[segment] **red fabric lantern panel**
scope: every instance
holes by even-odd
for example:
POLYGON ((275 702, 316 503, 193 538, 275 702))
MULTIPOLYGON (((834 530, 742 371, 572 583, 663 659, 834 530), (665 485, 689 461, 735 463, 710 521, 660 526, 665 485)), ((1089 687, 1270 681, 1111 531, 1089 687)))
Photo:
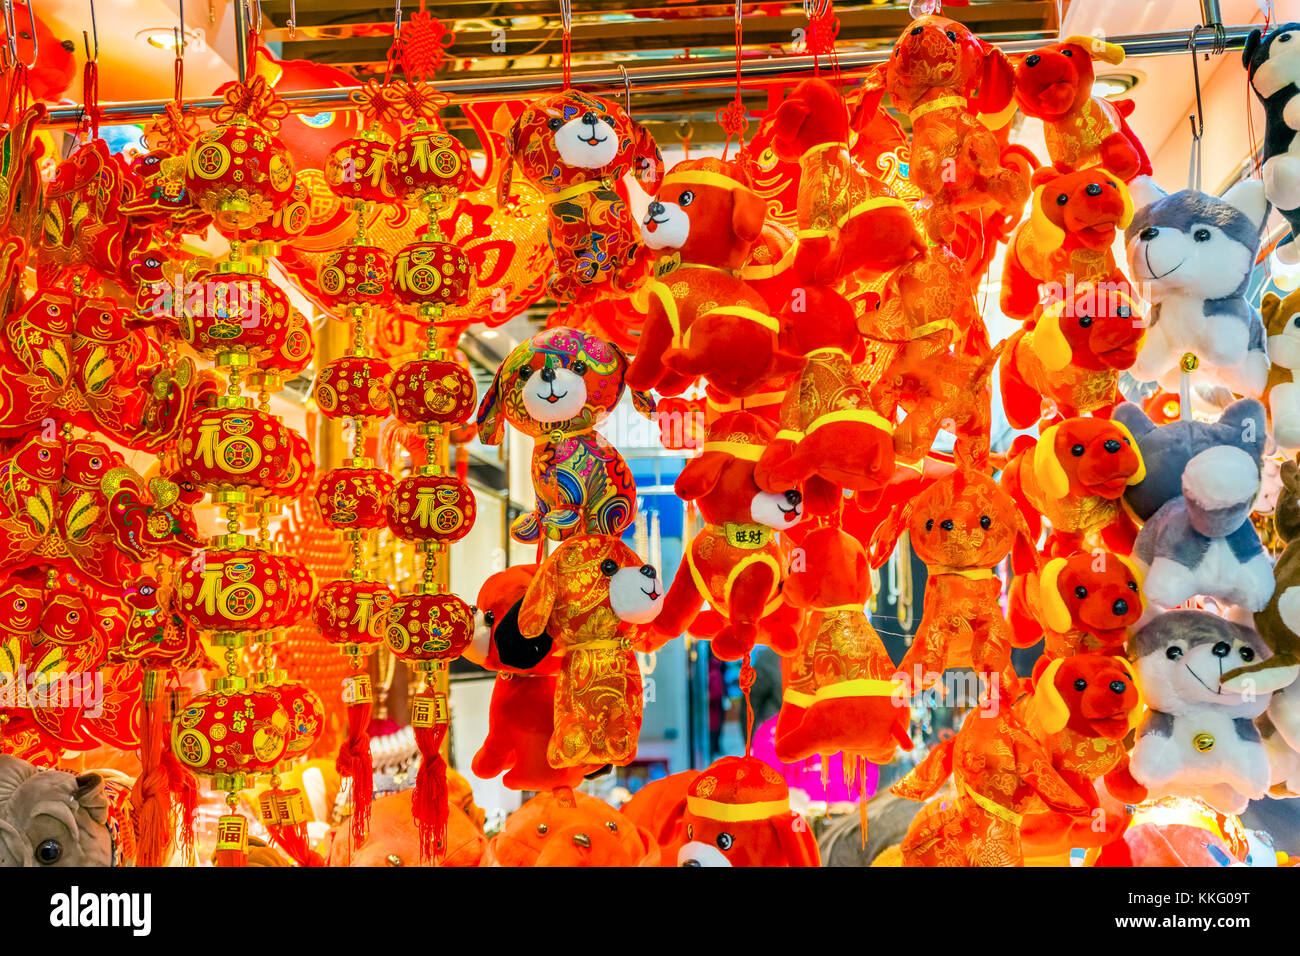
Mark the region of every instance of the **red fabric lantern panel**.
POLYGON ((389 611, 395 600, 393 593, 386 585, 375 582, 359 582, 341 580, 331 582, 322 588, 314 604, 313 619, 325 640, 336 645, 354 644, 371 647, 384 639, 389 611))
POLYGON ((197 277, 196 290, 180 307, 179 328, 182 338, 202 355, 212 358, 223 352, 241 352, 258 361, 270 358, 283 349, 293 327, 293 309, 286 294, 269 279, 257 275, 211 273, 197 277))
POLYGON ((315 578, 313 573, 306 563, 296 556, 288 554, 277 555, 289 577, 289 593, 283 616, 278 626, 290 627, 306 619, 311 612, 314 604, 315 578))
POLYGON ((323 729, 324 708, 318 695, 304 685, 296 682, 287 682, 268 686, 261 691, 276 700, 289 717, 285 738, 284 759, 289 760, 305 755, 320 737, 323 729))
POLYGON ((322 300, 327 307, 335 311, 354 307, 383 305, 391 299, 390 276, 391 263, 388 254, 378 247, 365 245, 348 245, 326 257, 320 268, 317 276, 322 300))
POLYGON ((468 301, 474 273, 469 257, 459 248, 451 243, 436 241, 422 241, 405 245, 395 256, 392 267, 392 294, 400 302, 415 306, 441 304, 448 306, 462 305, 468 301))
POLYGON ((472 172, 468 152, 462 143, 452 135, 435 128, 421 129, 419 123, 390 149, 387 168, 388 179, 398 198, 405 202, 419 201, 427 192, 440 192, 449 198, 454 194, 464 191, 471 183, 472 172))
POLYGON ((172 750, 181 762, 202 775, 270 772, 285 754, 290 717, 279 701, 265 690, 231 692, 211 691, 195 695, 172 723, 172 750))
POLYGON ((391 204, 395 199, 395 193, 387 178, 386 166, 389 156, 391 144, 380 139, 363 136, 342 141, 332 149, 324 168, 325 180, 331 191, 342 199, 391 204))
POLYGON ((271 490, 281 483, 290 466, 291 447, 288 428, 276 418, 253 408, 222 408, 218 407, 193 414, 179 435, 178 446, 179 465, 173 477, 177 481, 211 491, 230 489, 271 490))
POLYGON ((474 632, 474 616, 471 607, 457 596, 450 594, 417 594, 400 597, 389 611, 385 639, 390 650, 400 659, 411 662, 450 661, 459 657, 472 640, 474 632))
POLYGON ((287 561, 281 556, 260 550, 238 549, 234 550, 211 550, 203 553, 203 560, 187 563, 180 569, 179 602, 182 611, 199 630, 224 632, 266 630, 281 626, 289 615, 291 607, 299 600, 287 561))
POLYGON ((326 365, 318 374, 314 390, 314 397, 322 413, 328 418, 369 417, 387 417, 390 409, 390 396, 385 382, 391 370, 385 360, 369 356, 345 356, 326 365))
POLYGON ((338 530, 375 529, 385 526, 385 503, 395 487, 395 479, 385 471, 366 467, 343 467, 329 470, 322 476, 315 493, 316 503, 324 523, 329 527, 338 530))
POLYGON ((242 116, 236 116, 228 122, 201 133, 191 146, 186 161, 185 184, 198 206, 213 217, 214 224, 220 231, 233 232, 247 229, 268 219, 288 201, 294 182, 292 159, 283 145, 264 129, 242 116))
POLYGON ((476 516, 476 499, 468 485, 453 475, 411 475, 399 481, 387 502, 386 515, 388 527, 400 538, 410 541, 431 541, 454 542, 464 537, 472 527, 476 516))
POLYGON ((315 463, 310 446, 304 435, 289 428, 286 433, 288 438, 289 446, 288 466, 281 478, 270 491, 274 497, 287 501, 297 500, 311 487, 315 474, 315 463))
POLYGON ((477 398, 475 382, 469 370, 456 362, 446 360, 420 359, 403 364, 394 373, 389 386, 392 413, 401 421, 410 424, 439 423, 460 425, 473 415, 477 398))
POLYGON ((267 219, 251 227, 241 234, 242 238, 254 243, 284 243, 292 241, 304 233, 311 221, 311 192, 304 183, 295 178, 287 200, 267 219))

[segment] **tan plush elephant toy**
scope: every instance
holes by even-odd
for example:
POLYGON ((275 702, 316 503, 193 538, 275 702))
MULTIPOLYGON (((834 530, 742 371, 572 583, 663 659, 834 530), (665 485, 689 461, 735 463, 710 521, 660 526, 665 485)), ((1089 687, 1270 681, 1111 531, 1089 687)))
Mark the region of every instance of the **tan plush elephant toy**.
POLYGON ((60 770, 42 770, 25 761, 0 754, 0 867, 62 866, 71 867, 105 867, 111 865, 113 850, 108 824, 109 802, 104 791, 104 780, 99 774, 91 773, 78 776, 60 770))

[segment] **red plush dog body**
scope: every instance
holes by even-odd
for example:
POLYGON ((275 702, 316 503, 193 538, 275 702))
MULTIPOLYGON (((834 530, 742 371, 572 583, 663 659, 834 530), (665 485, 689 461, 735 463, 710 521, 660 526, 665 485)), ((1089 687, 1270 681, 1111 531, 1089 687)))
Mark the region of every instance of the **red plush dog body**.
POLYGON ((628 379, 634 388, 656 388, 663 394, 679 394, 698 376, 705 376, 713 388, 735 398, 753 394, 771 380, 791 375, 804 363, 778 349, 780 326, 761 295, 739 275, 764 225, 765 204, 752 189, 748 174, 737 164, 708 158, 679 162, 666 177, 642 224, 642 239, 656 253, 655 278, 649 286, 648 313, 628 379))
POLYGON ((1030 571, 1017 575, 1012 583, 1008 604, 1008 618, 1016 635, 1016 646, 1029 647, 1046 637, 1046 656, 1055 658, 1088 652, 1115 654, 1123 651, 1129 628, 1135 625, 1145 609, 1139 570, 1129 558, 1104 551, 1095 551, 1050 559, 1040 571, 1030 571))
MULTIPOLYGON (((1035 170, 1031 182, 1034 188, 1029 217, 1017 227, 1008 243, 1000 294, 1001 311, 1012 318, 1027 319, 1040 303, 1040 285, 1053 282, 1062 290, 1068 282, 1101 284, 1104 290, 1126 289, 1128 284, 1110 252, 1117 232, 1126 228, 1134 215, 1132 201, 1123 180, 1098 167, 1076 171, 1046 167, 1035 170)), ((1056 288, 1050 298, 1054 301, 1064 297, 1056 288)))
POLYGON ((802 494, 792 486, 783 493, 762 491, 754 481, 754 469, 764 446, 774 437, 773 425, 745 411, 725 413, 712 424, 701 455, 688 463, 676 480, 675 489, 681 499, 695 501, 706 524, 689 545, 653 627, 660 645, 686 631, 700 638, 712 638, 712 652, 722 660, 740 659, 758 642, 765 643, 780 655, 789 655, 797 648, 800 613, 782 601, 781 591, 786 555, 774 536, 777 530, 795 525, 802 516, 802 494), (700 613, 706 600, 711 610, 700 613))
POLYGON ((1132 366, 1145 335, 1137 304, 1124 291, 1102 292, 1090 284, 1076 287, 1073 300, 1061 300, 1039 309, 1037 320, 1010 336, 999 371, 1001 396, 1008 421, 1016 428, 1029 428, 1040 420, 1060 416, 1071 418, 1088 412, 1106 418, 1118 400, 1118 373, 1132 366))
POLYGON ((893 681, 894 664, 863 609, 870 596, 870 575, 866 553, 854 537, 834 527, 814 530, 799 543, 803 564, 788 575, 783 591, 786 601, 811 612, 802 632, 799 652, 783 661, 784 696, 775 731, 775 752, 782 761, 795 762, 815 754, 856 753, 877 764, 888 763, 898 746, 911 751, 910 710, 899 682, 893 681))
POLYGON ((1018 62, 1015 71, 1014 99, 1025 114, 1042 120, 1049 155, 1053 163, 1076 168, 1102 166, 1127 183, 1138 175, 1151 175, 1151 164, 1140 142, 1128 127, 1125 118, 1134 109, 1132 100, 1113 101, 1094 95, 1094 58, 1116 66, 1124 61, 1124 49, 1095 37, 1075 36, 1033 51, 1018 62))
POLYGON ((857 165, 849 155, 849 118, 842 94, 823 79, 809 79, 798 85, 777 109, 773 122, 773 150, 781 160, 800 163, 801 173, 798 200, 798 244, 793 265, 804 282, 831 285, 858 271, 877 274, 896 268, 924 251, 925 245, 914 224, 908 205, 882 182, 857 165))

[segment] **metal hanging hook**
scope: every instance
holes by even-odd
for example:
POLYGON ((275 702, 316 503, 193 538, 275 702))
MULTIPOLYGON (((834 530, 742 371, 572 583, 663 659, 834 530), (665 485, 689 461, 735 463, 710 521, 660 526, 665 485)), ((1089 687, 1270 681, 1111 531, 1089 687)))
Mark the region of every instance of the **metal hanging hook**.
MULTIPOLYGON (((14 0, 4 0, 4 14, 6 34, 7 59, 10 64, 14 64, 22 62, 19 57, 18 42, 17 14, 14 8, 14 0)), ((35 68, 39 54, 39 38, 34 19, 34 10, 31 2, 27 2, 26 6, 28 15, 30 36, 33 48, 31 62, 22 64, 29 70, 35 68)))
POLYGON ((400 35, 403 21, 401 4, 401 0, 396 0, 395 8, 394 37, 396 40, 400 35))
POLYGON ((1195 189, 1198 193, 1201 189, 1201 156, 1204 127, 1204 115, 1196 43, 1199 32, 1205 28, 1199 25, 1192 28, 1188 43, 1192 59, 1196 107, 1196 113, 1189 115, 1189 123, 1191 128, 1192 144, 1189 172, 1189 188, 1195 189))
POLYGON ((176 32, 176 55, 183 59, 187 41, 185 31, 184 0, 179 0, 178 13, 178 17, 179 27, 176 32))
POLYGON ((289 7, 289 17, 286 22, 286 26, 288 30, 288 36, 290 40, 296 39, 296 0, 290 0, 289 7))
POLYGON ((631 104, 630 100, 631 96, 630 81, 625 67, 620 61, 617 65, 623 81, 625 97, 625 112, 630 119, 631 116, 631 104))
POLYGON ((5 70, 18 61, 15 23, 16 17, 12 5, 14 0, 4 0, 0 7, 0 11, 3 15, 6 33, 3 51, 4 57, 4 66, 5 70))
POLYGON ((89 35, 83 29, 83 44, 85 48, 87 62, 98 63, 99 49, 97 27, 97 21, 94 0, 90 0, 89 4, 90 8, 91 28, 92 33, 89 35), (93 37, 93 55, 92 57, 90 41, 92 35, 93 37))

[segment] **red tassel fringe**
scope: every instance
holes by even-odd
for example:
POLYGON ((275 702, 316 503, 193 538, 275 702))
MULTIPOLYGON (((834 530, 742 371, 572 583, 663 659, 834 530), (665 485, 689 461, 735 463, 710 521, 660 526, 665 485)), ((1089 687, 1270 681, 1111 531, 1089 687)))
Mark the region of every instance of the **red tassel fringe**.
POLYGON ((440 722, 428 727, 416 727, 415 738, 421 757, 413 798, 413 814, 419 834, 422 860, 436 860, 445 853, 448 827, 449 804, 446 762, 441 755, 441 746, 447 734, 448 724, 440 722))
POLYGON ((349 778, 352 782, 353 811, 351 821, 351 832, 353 839, 359 846, 368 836, 373 796, 373 765, 369 735, 367 729, 371 719, 372 703, 368 702, 348 704, 347 711, 348 735, 341 746, 336 759, 336 768, 341 776, 349 778))

